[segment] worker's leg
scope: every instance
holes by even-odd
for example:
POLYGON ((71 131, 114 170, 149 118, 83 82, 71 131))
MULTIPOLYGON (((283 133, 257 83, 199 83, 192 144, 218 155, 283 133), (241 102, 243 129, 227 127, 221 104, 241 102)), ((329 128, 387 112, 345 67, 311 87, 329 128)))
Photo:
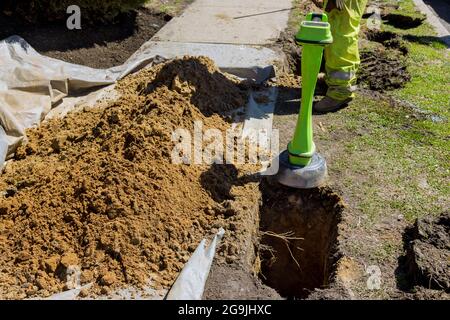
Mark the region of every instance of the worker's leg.
POLYGON ((354 95, 356 80, 356 73, 360 64, 358 45, 358 36, 360 28, 360 23, 368 0, 345 0, 343 9, 341 10, 334 8, 327 12, 334 40, 333 43, 325 48, 325 58, 326 82, 328 86, 327 96, 338 101, 343 101, 353 97, 354 95))

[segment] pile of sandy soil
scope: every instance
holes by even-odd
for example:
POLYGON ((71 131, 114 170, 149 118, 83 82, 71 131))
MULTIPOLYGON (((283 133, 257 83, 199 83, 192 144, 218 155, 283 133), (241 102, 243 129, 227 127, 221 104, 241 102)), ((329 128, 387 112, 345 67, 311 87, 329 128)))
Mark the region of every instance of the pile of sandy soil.
MULTIPOLYGON (((175 165, 171 163, 171 154, 174 144, 171 140, 171 132, 179 127, 193 131, 194 120, 202 120, 204 129, 213 127, 223 131, 229 127, 222 114, 226 111, 243 106, 246 101, 246 93, 240 90, 237 83, 218 71, 211 60, 202 57, 198 58, 186 57, 154 66, 122 80, 117 87, 123 96, 106 106, 69 114, 63 119, 56 119, 46 122, 39 128, 28 131, 29 142, 18 149, 14 160, 8 164, 0 178, 0 298, 21 298, 48 295, 70 288, 66 282, 68 273, 80 268, 82 284, 93 282, 90 294, 107 294, 116 288, 128 286, 142 287, 150 281, 153 288, 167 288, 173 281, 201 239, 223 227, 237 233, 236 217, 239 211, 233 201, 240 192, 248 197, 258 189, 239 180, 239 186, 232 185, 239 179, 240 171, 233 166, 175 165)), ((235 257, 238 249, 230 245, 223 256, 235 257)))

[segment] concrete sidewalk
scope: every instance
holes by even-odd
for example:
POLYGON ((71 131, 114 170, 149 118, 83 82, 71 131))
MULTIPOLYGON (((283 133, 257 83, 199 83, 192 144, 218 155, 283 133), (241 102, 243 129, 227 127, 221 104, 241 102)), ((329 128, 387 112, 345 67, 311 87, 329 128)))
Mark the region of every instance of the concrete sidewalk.
POLYGON ((447 0, 424 0, 424 2, 430 9, 439 19, 441 23, 446 29, 450 34, 450 2, 447 0))
POLYGON ((200 43, 233 44, 258 45, 267 45, 273 43, 278 37, 281 31, 286 27, 291 7, 291 0, 198 0, 191 4, 180 17, 175 18, 171 21, 155 35, 153 39, 159 41, 200 43))
POLYGON ((168 58, 172 58, 187 55, 203 55, 212 58, 221 70, 246 78, 252 78, 258 81, 270 74, 272 65, 284 63, 284 55, 280 52, 267 48, 267 46, 275 43, 282 31, 286 28, 292 4, 291 0, 197 0, 188 7, 182 15, 173 19, 162 28, 151 40, 152 52, 168 58))
POLYGON ((438 36, 447 46, 450 50, 450 15, 449 11, 450 9, 450 5, 446 2, 449 0, 413 0, 416 6, 422 13, 426 15, 428 21, 434 28, 438 36))

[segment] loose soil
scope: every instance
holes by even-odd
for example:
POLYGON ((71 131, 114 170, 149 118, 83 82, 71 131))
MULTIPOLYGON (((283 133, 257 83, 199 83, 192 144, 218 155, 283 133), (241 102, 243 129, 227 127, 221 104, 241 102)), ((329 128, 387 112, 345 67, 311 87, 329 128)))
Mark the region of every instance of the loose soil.
POLYGON ((89 66, 95 68, 107 68, 122 64, 144 43, 152 38, 154 34, 170 20, 171 16, 160 13, 155 13, 148 9, 142 8, 131 13, 119 16, 114 24, 102 25, 91 25, 82 19, 82 30, 68 30, 65 21, 46 24, 30 25, 0 13, 0 40, 13 35, 18 35, 25 39, 30 45, 40 53, 67 62, 89 66))
POLYGON ((404 40, 398 35, 394 33, 386 31, 368 31, 361 36, 378 45, 367 48, 363 48, 360 53, 361 59, 361 65, 358 71, 357 78, 358 84, 364 88, 380 92, 397 89, 404 87, 406 83, 410 81, 411 77, 407 69, 407 62, 408 48, 404 40))
POLYGON ((406 59, 400 55, 397 50, 375 49, 377 50, 365 51, 361 52, 361 66, 358 72, 358 83, 364 88, 380 92, 396 89, 404 87, 406 83, 410 81, 411 77, 407 70, 406 59))
POLYGON ((302 53, 301 47, 295 41, 295 34, 292 30, 287 30, 282 32, 278 40, 277 41, 277 45, 279 45, 285 54, 287 62, 288 69, 287 71, 300 75, 301 73, 301 51, 302 53))
MULTIPOLYGON (((411 77, 407 69, 406 58, 408 50, 404 40, 399 36, 391 32, 379 31, 377 32, 371 31, 361 35, 361 37, 378 44, 374 48, 366 49, 362 49, 360 54, 361 62, 357 77, 357 83, 363 87, 372 90, 382 92, 396 89, 404 87, 406 83, 410 81, 411 77)), ((301 75, 301 46, 297 45, 294 40, 295 34, 294 30, 288 29, 280 35, 277 43, 286 55, 288 70, 281 70, 281 77, 285 77, 284 73, 291 73, 295 75, 301 75)), ((326 85, 323 79, 318 84, 316 94, 325 94, 326 90, 326 85)), ((321 71, 324 71, 325 60, 322 61, 321 71)))
POLYGON ((214 264, 211 270, 210 275, 205 288, 203 299, 216 300, 277 300, 281 299, 280 295, 273 289, 264 285, 250 272, 244 268, 236 265, 220 265, 214 264))
POLYGON ((245 169, 227 165, 176 165, 171 163, 171 152, 174 146, 171 135, 176 128, 183 128, 192 131, 194 120, 202 120, 204 129, 215 128, 223 131, 230 127, 222 114, 245 104, 247 96, 233 79, 219 72, 210 59, 186 57, 158 65, 127 77, 116 85, 122 97, 106 106, 68 114, 64 119, 53 119, 27 132, 29 142, 18 149, 14 161, 8 163, 0 179, 0 298, 21 298, 47 295, 67 289, 66 278, 74 268, 81 270, 81 283, 95 283, 88 295, 107 294, 112 290, 129 286, 142 287, 149 284, 155 288, 168 288, 202 238, 215 233, 221 226, 227 230, 218 260, 233 263, 240 255, 249 256, 244 249, 254 245, 242 236, 253 227, 241 221, 255 212, 249 212, 260 196, 257 184, 243 177, 245 169))
POLYGON ((424 292, 424 289, 431 289, 450 293, 450 213, 448 212, 436 217, 426 217, 421 219, 417 219, 414 225, 406 230, 404 237, 405 243, 406 256, 400 261, 404 264, 399 267, 406 272, 406 277, 407 283, 401 283, 401 285, 410 287, 409 289, 416 287, 415 290, 419 292, 424 292))
POLYGON ((385 49, 397 50, 403 55, 407 55, 409 50, 407 46, 406 42, 400 35, 387 31, 368 31, 363 35, 368 41, 376 42, 382 44, 385 49))

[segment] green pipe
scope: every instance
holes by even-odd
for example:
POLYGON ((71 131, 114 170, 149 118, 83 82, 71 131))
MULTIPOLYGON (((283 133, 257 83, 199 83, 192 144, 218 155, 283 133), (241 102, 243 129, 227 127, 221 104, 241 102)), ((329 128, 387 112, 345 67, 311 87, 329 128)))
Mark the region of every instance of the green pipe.
POLYGON ((317 78, 319 72, 323 54, 324 46, 332 42, 332 38, 330 28, 326 14, 319 14, 311 13, 307 15, 306 19, 301 25, 300 30, 296 37, 297 43, 303 45, 301 66, 302 72, 302 92, 301 105, 293 138, 288 145, 289 161, 292 165, 301 166, 307 166, 311 161, 312 156, 315 152, 315 145, 313 141, 312 116, 312 107, 317 78))

